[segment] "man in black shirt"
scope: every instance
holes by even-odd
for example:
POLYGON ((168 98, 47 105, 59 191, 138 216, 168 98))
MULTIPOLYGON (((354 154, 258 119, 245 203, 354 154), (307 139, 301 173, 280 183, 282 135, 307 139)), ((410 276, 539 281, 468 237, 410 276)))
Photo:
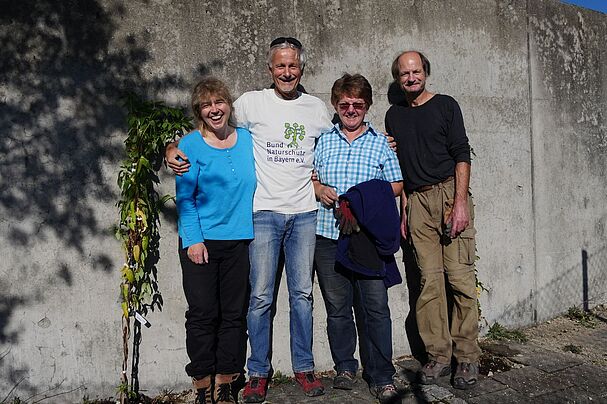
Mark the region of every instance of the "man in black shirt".
POLYGON ((386 115, 386 130, 395 140, 405 188, 402 197, 401 234, 412 243, 421 273, 421 294, 415 306, 418 326, 429 359, 420 372, 420 382, 427 384, 451 373, 452 354, 458 362, 453 386, 465 390, 477 382, 480 351, 477 341, 478 333, 478 317, 475 270, 475 238, 473 203, 468 191, 470 175, 470 149, 458 103, 451 97, 430 92, 424 87, 430 72, 430 63, 421 52, 407 51, 397 57, 392 66, 392 75, 404 92, 406 103, 391 106, 386 115), (445 280, 449 284, 453 297, 453 306, 450 326, 445 280))

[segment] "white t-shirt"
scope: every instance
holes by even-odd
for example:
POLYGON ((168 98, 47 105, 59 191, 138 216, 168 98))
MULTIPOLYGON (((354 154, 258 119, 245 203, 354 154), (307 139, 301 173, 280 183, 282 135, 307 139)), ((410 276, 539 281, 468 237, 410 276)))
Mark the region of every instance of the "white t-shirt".
POLYGON ((285 100, 277 96, 272 88, 263 90, 246 92, 234 102, 234 110, 238 126, 246 128, 252 133, 257 183, 253 206, 254 211, 267 210, 285 214, 292 214, 312 211, 317 209, 311 177, 313 166, 313 154, 316 137, 332 128, 331 117, 323 101, 311 95, 301 94, 296 100, 285 100))

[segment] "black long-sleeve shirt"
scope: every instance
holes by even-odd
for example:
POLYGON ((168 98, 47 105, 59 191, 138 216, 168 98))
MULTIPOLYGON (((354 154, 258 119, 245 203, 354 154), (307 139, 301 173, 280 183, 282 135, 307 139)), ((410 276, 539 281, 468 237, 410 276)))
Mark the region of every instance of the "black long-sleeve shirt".
POLYGON ((470 148, 463 121, 461 110, 456 100, 446 95, 436 94, 424 104, 414 107, 394 105, 387 111, 385 119, 385 126, 388 133, 395 138, 397 145, 397 153, 404 180, 405 192, 410 193, 421 186, 435 184, 441 182, 454 175, 455 165, 459 162, 470 162, 470 148))

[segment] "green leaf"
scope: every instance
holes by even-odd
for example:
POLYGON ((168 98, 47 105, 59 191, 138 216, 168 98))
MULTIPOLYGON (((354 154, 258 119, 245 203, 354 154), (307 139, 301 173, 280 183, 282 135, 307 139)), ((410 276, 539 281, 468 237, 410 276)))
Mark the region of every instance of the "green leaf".
POLYGON ((175 196, 168 194, 164 194, 158 202, 158 207, 159 209, 163 207, 166 203, 167 201, 171 200, 175 203, 176 203, 176 199, 175 196))
POLYGON ((132 270, 126 265, 125 265, 122 270, 122 272, 124 279, 126 279, 129 284, 132 284, 134 281, 134 274, 132 270))
POLYGON ((122 295, 124 299, 124 300, 128 301, 129 293, 129 289, 130 291, 129 285, 125 283, 124 282, 121 286, 122 295))
POLYGON ((145 282, 141 284, 141 291, 140 296, 142 297, 146 297, 151 295, 152 291, 149 283, 145 282))
POLYGON ((135 245, 133 248, 133 257, 136 262, 140 262, 140 247, 139 245, 135 245))

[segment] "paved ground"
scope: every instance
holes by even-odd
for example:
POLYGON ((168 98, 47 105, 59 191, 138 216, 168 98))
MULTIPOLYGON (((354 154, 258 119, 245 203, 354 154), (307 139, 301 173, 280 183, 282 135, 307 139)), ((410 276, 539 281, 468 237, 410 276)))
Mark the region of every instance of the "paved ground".
MULTIPOLYGON (((540 404, 580 403, 607 403, 607 305, 595 307, 591 313, 577 311, 529 328, 518 334, 529 339, 527 343, 499 342, 486 339, 482 342, 481 375, 477 386, 470 390, 464 391, 453 389, 447 376, 437 384, 425 386, 416 383, 416 374, 420 367, 420 363, 410 357, 396 359, 397 375, 396 380, 400 395, 399 404, 434 403, 457 404, 503 404, 507 403, 540 404)), ((312 398, 305 397, 297 385, 287 377, 275 378, 275 384, 269 389, 266 404, 297 403, 377 403, 360 377, 352 391, 332 390, 332 374, 322 378, 327 391, 323 396, 312 398)), ((194 400, 194 392, 185 391, 181 393, 157 397, 144 402, 155 404, 191 404, 194 400)), ((516 334, 504 329, 509 336, 503 333, 497 336, 512 338, 516 334)), ((100 404, 115 403, 111 400, 95 402, 100 404)))
MULTIPOLYGON (((446 403, 455 404, 476 403, 480 404, 507 403, 531 403, 535 404, 562 403, 607 403, 607 366, 602 362, 598 365, 592 363, 583 356, 560 350, 543 348, 532 341, 524 344, 509 342, 483 342, 484 361, 491 370, 485 367, 484 372, 475 388, 467 391, 456 390, 451 387, 449 378, 445 377, 439 384, 424 386, 416 383, 415 373, 420 367, 420 363, 411 358, 402 358, 396 362, 398 371, 398 384, 402 404, 425 403, 446 403)), ((312 399, 305 397, 293 382, 287 382, 271 387, 267 397, 267 403, 375 403, 363 381, 359 380, 354 391, 333 390, 330 376, 323 380, 327 390, 325 395, 312 399)), ((602 326, 592 332, 592 338, 585 339, 584 343, 597 344, 592 348, 604 351, 607 358, 607 327, 602 326)))

